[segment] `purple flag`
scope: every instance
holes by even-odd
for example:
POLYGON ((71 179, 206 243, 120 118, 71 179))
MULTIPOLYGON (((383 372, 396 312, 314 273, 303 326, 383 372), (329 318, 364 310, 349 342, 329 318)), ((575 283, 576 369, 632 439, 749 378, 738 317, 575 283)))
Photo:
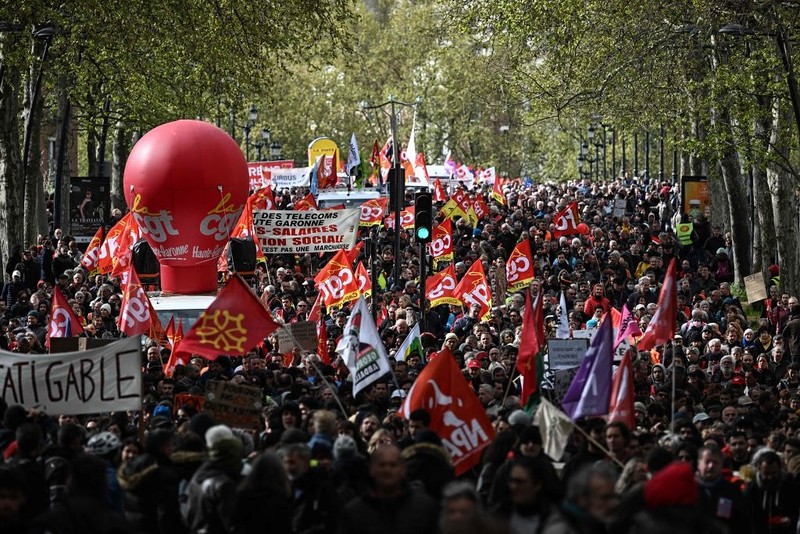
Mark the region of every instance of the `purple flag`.
POLYGON ((574 421, 583 416, 598 416, 607 415, 609 407, 613 357, 613 341, 612 322, 610 316, 605 316, 596 334, 591 341, 588 351, 562 402, 562 407, 567 414, 574 421))

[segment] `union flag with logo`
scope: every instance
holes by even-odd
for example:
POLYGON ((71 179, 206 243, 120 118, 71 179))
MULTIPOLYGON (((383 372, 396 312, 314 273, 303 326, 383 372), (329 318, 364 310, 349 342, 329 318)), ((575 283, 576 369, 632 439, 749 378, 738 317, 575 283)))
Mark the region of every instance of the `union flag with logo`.
POLYGON ((456 476, 460 476, 479 463, 482 450, 490 444, 494 436, 494 430, 482 405, 461 372, 453 357, 440 356, 432 360, 422 371, 409 391, 401 409, 402 414, 407 420, 413 411, 421 408, 427 410, 431 418, 430 429, 440 437, 451 458, 456 476))
POLYGON ((481 260, 479 259, 472 264, 454 290, 452 295, 468 306, 479 304, 481 307, 480 317, 482 321, 488 320, 492 304, 492 300, 489 286, 481 260))
POLYGON ((123 289, 123 296, 120 308, 120 314, 118 320, 120 331, 124 333, 129 337, 141 334, 146 334, 150 332, 152 319, 150 313, 151 308, 148 297, 141 284, 134 266, 132 264, 128 266, 127 278, 127 283, 123 289))
POLYGON ((214 361, 220 355, 242 356, 255 347, 280 326, 274 321, 269 313, 242 278, 237 275, 229 280, 208 308, 201 315, 175 349, 174 354, 197 354, 214 361))
POLYGON ((277 209, 273 191, 271 187, 264 187, 256 191, 249 197, 248 201, 250 202, 252 210, 273 210, 277 209))
POLYGON ((426 297, 430 302, 431 308, 444 304, 460 306, 462 302, 452 294, 455 289, 457 284, 454 266, 450 264, 447 268, 431 276, 426 279, 426 297))
POLYGON ((451 196, 455 201, 460 209, 462 213, 466 215, 469 210, 472 206, 472 202, 469 195, 464 191, 459 189, 451 196))
POLYGON ((320 291, 322 302, 327 307, 341 307, 344 303, 357 299, 359 294, 359 286, 351 266, 352 264, 344 250, 339 250, 316 276, 314 280, 320 291))
POLYGON ((379 225, 382 223, 385 214, 387 210, 389 200, 388 197, 383 197, 376 199, 371 199, 363 203, 360 207, 361 211, 359 223, 359 226, 368 227, 379 225))
MULTIPOLYGON (((415 213, 414 206, 410 206, 405 209, 401 211, 401 228, 406 230, 414 227, 415 213)), ((385 224, 386 228, 392 229, 395 227, 394 222, 395 213, 393 212, 386 217, 385 224)))
POLYGON ((485 202, 482 198, 479 197, 474 200, 472 207, 474 212, 478 219, 478 220, 482 220, 489 215, 489 211, 488 207, 485 202))
POLYGON ((514 248, 505 266, 506 270, 506 279, 509 292, 515 292, 523 289, 529 286, 535 276, 531 252, 529 239, 522 239, 514 248))
POLYGON ((372 294, 372 286, 370 277, 367 271, 362 262, 358 262, 355 273, 358 285, 359 291, 359 295, 364 297, 365 299, 370 297, 372 294))
POLYGON ((502 178, 498 179, 496 178, 494 181, 492 192, 491 194, 492 198, 502 205, 507 205, 507 200, 503 191, 504 180, 502 178))
POLYGON ((439 178, 436 178, 434 182, 433 198, 434 202, 443 202, 447 201, 447 195, 445 190, 439 178))
POLYGON ((443 222, 435 226, 433 229, 431 242, 427 245, 428 251, 432 258, 435 264, 444 261, 452 261, 454 256, 454 251, 452 233, 452 221, 447 217, 443 222))
POLYGON ((99 227, 94 236, 87 246, 86 250, 81 259, 80 264, 90 273, 94 272, 98 269, 100 249, 102 245, 104 236, 104 231, 103 226, 99 227))
POLYGON ((101 274, 108 274, 112 272, 120 254, 119 249, 122 241, 128 243, 130 248, 135 242, 130 242, 130 237, 125 234, 130 232, 130 227, 136 224, 131 211, 118 221, 109 231, 99 251, 98 258, 98 267, 101 274))
POLYGON ((50 348, 50 339, 54 337, 62 338, 69 337, 75 337, 85 332, 80 321, 73 311, 59 286, 55 285, 53 289, 53 302, 51 308, 50 321, 48 325, 46 340, 46 346, 50 348))
POLYGON ((578 234, 578 224, 580 223, 580 219, 578 207, 578 203, 574 201, 553 216, 554 232, 555 237, 558 237, 578 234))
POLYGON ((305 197, 295 203, 294 208, 295 211, 301 211, 318 210, 318 206, 316 200, 312 194, 308 193, 305 197))

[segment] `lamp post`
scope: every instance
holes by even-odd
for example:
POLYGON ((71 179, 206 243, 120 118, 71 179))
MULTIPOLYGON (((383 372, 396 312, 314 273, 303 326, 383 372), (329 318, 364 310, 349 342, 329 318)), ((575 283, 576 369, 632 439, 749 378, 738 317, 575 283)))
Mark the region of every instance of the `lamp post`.
POLYGON ((638 179, 639 175, 639 161, 638 154, 639 156, 638 137, 638 132, 634 132, 633 140, 634 146, 634 152, 633 173, 634 179, 638 179))
POLYGON ((506 124, 502 124, 499 128, 499 132, 503 135, 503 143, 502 150, 504 162, 503 162, 506 168, 510 168, 509 156, 508 149, 508 136, 510 129, 510 125, 506 124))
POLYGON ((281 159, 282 155, 282 145, 275 139, 270 146, 270 152, 271 160, 277 160, 281 159))
POLYGON ((621 166, 622 176, 625 177, 627 176, 627 163, 626 142, 626 138, 623 132, 622 139, 622 145, 621 166))
POLYGON ((244 123, 243 128, 245 148, 245 155, 248 162, 250 161, 249 153, 250 143, 250 135, 251 129, 255 124, 258 118, 258 109, 252 104, 248 112, 248 120, 244 123))
POLYGON ((645 176, 648 181, 650 178, 650 133, 648 129, 645 133, 645 176))
POLYGON ((659 179, 659 183, 662 183, 664 179, 664 128, 663 122, 661 125, 660 123, 659 152, 659 173, 658 175, 659 179))
POLYGON ((617 176, 616 167, 616 134, 615 129, 612 125, 609 130, 612 152, 612 156, 611 167, 612 165, 611 174, 612 180, 616 180, 617 176))
MULTIPOLYGON (((394 235, 394 246, 393 283, 397 283, 400 277, 401 233, 401 212, 404 207, 405 201, 404 195, 405 183, 404 170, 399 161, 399 146, 397 142, 397 123, 396 106, 412 107, 416 112, 416 108, 422 99, 418 97, 414 103, 408 103, 395 100, 393 95, 389 95, 388 100, 382 104, 371 105, 366 101, 362 101, 360 105, 362 111, 377 109, 389 116, 392 145, 392 168, 389 176, 393 179, 390 183, 396 201, 394 207, 394 220, 395 224, 394 235), (389 111, 385 110, 388 106, 389 111)), ((421 291, 423 298, 425 289, 423 284, 421 291)), ((419 303, 424 311, 424 302, 419 303)))

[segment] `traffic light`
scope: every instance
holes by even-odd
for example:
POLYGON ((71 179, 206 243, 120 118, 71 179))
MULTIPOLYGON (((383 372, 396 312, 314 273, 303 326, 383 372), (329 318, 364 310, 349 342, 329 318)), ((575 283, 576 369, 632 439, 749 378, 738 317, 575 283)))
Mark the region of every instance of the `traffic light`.
POLYGON ((400 203, 400 210, 405 209, 405 169, 399 166, 390 168, 387 176, 387 180, 390 194, 390 211, 395 212, 398 199, 400 203))
POLYGON ((419 191, 415 197, 415 237, 417 242, 426 243, 431 241, 432 235, 432 225, 433 221, 432 204, 432 193, 428 191, 419 191))

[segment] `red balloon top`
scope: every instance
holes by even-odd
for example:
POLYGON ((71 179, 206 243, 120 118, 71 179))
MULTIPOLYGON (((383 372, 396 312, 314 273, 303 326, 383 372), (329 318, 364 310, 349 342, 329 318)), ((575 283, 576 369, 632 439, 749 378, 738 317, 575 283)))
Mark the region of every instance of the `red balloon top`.
POLYGON ((246 162, 241 150, 234 140, 218 127, 201 121, 180 120, 156 127, 141 138, 131 150, 124 173, 124 188, 126 200, 141 230, 162 265, 162 290, 183 293, 196 293, 216 290, 216 263, 226 244, 247 198, 249 182, 246 162))

